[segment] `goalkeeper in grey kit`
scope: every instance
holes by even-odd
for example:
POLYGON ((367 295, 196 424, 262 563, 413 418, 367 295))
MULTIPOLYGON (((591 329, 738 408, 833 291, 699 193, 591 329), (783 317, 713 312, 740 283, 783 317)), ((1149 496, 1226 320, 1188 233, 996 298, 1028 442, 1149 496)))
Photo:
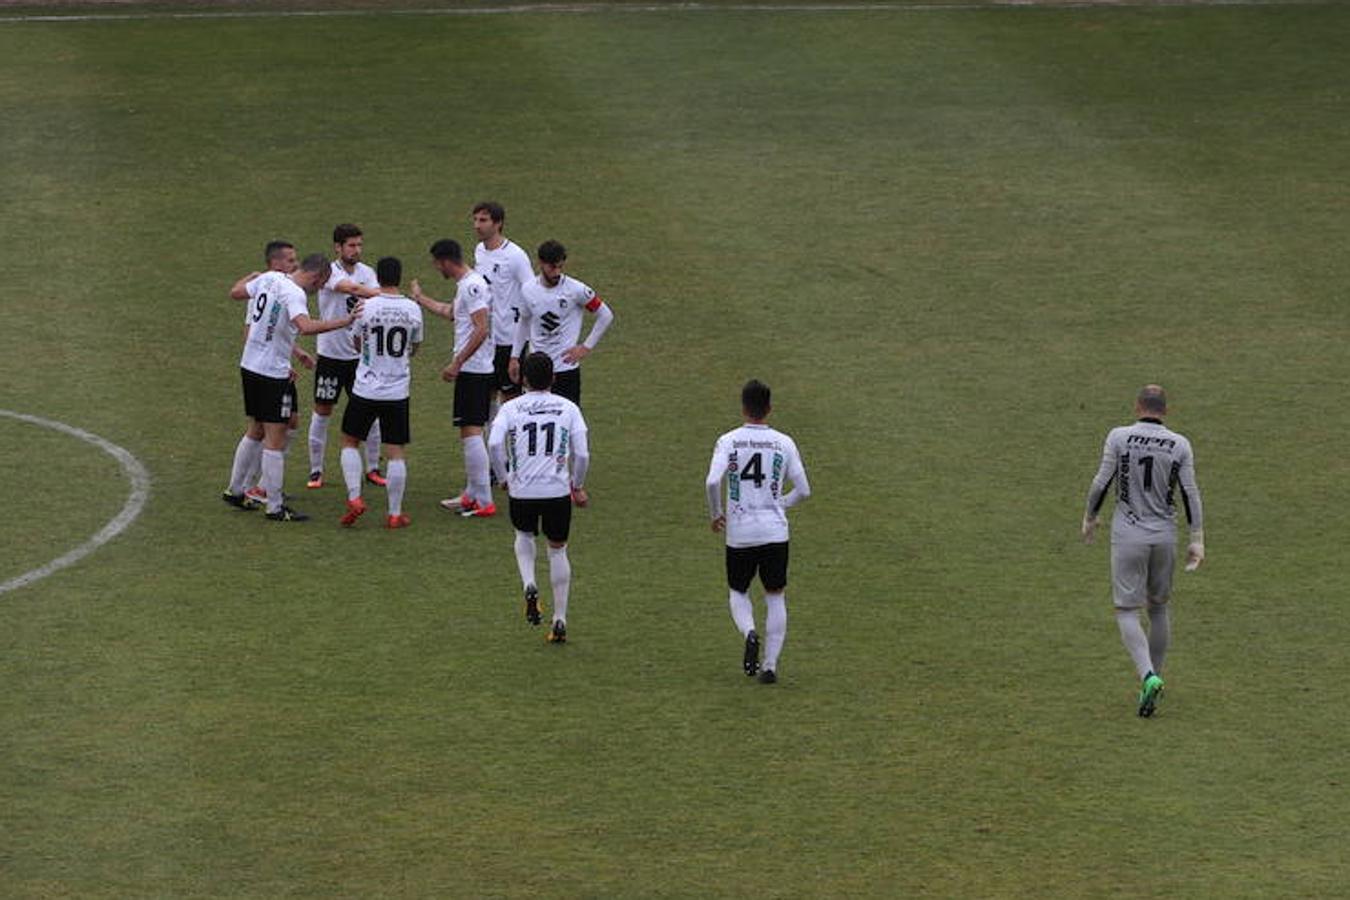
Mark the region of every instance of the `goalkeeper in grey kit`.
POLYGON ((1194 456, 1188 439, 1162 424, 1168 410, 1165 390, 1152 383, 1141 388, 1134 405, 1137 422, 1110 430, 1104 445, 1100 466, 1089 490, 1081 530, 1084 541, 1091 544, 1110 485, 1115 484, 1117 500, 1111 527, 1111 567, 1115 613, 1122 640, 1140 677, 1138 716, 1152 717, 1164 687, 1162 669, 1170 642, 1169 600, 1176 553, 1175 495, 1179 490, 1190 531, 1185 570, 1194 572, 1205 558, 1202 504, 1194 469, 1194 456), (1139 610, 1147 608, 1149 626, 1146 633, 1140 621, 1139 610))

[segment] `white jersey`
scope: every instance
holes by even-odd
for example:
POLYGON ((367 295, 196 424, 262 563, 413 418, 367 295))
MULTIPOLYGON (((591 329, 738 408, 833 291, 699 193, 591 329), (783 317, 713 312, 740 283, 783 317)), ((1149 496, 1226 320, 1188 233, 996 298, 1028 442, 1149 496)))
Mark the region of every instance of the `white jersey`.
POLYGON ((797 446, 790 437, 766 425, 747 424, 721 436, 716 443, 706 481, 710 511, 714 517, 721 514, 721 485, 724 475, 726 480, 726 544, 732 547, 747 547, 789 541, 789 532, 786 509, 810 495, 810 488, 797 446), (785 486, 790 480, 794 490, 785 494, 785 486))
POLYGON ((478 273, 471 271, 458 281, 453 306, 455 335, 453 353, 457 356, 468 343, 473 333, 472 314, 479 310, 487 310, 488 333, 475 352, 463 364, 461 371, 470 373, 489 374, 494 371, 494 358, 495 350, 492 338, 492 314, 490 289, 485 279, 478 273))
POLYGON ((249 299, 245 320, 248 332, 240 362, 241 367, 257 374, 272 378, 288 378, 290 373, 290 358, 299 332, 293 321, 297 316, 309 314, 306 293, 285 274, 273 271, 260 274, 245 285, 249 299))
POLYGON ((547 391, 530 391, 502 405, 493 423, 489 437, 489 450, 506 476, 510 496, 519 499, 544 499, 568 496, 574 486, 581 487, 588 462, 587 427, 579 407, 568 399, 547 391))
POLYGON ((514 338, 517 324, 520 318, 521 294, 522 287, 535 277, 528 255, 517 245, 506 239, 496 250, 489 250, 481 241, 474 251, 475 269, 488 283, 492 294, 491 341, 495 345, 510 345, 514 338))
POLYGON ((411 372, 410 359, 414 348, 422 342, 423 328, 422 310, 413 300, 401 295, 380 294, 366 300, 362 315, 357 324, 361 344, 360 357, 356 372, 353 393, 368 400, 400 400, 408 398, 411 372))
POLYGON ((1167 543, 1175 540, 1175 517, 1174 492, 1179 487, 1192 532, 1203 528, 1202 505, 1195 477, 1193 452, 1189 440, 1169 429, 1158 420, 1146 418, 1129 425, 1112 429, 1106 438, 1098 471, 1092 483, 1087 501, 1088 515, 1094 515, 1101 509, 1111 483, 1115 481, 1117 498, 1112 525, 1112 542, 1117 543, 1167 543))
POLYGON ((563 273, 557 285, 550 287, 544 283, 542 276, 533 278, 523 287, 521 315, 529 321, 528 338, 531 350, 547 353, 553 362, 555 372, 566 371, 578 368, 578 363, 565 361, 562 354, 579 343, 584 309, 594 313, 604 303, 589 286, 563 273))
MULTIPOLYGON (((376 290, 379 286, 375 271, 368 265, 357 261, 353 273, 348 273, 339 260, 334 260, 331 264, 330 276, 324 286, 317 291, 319 318, 325 320, 341 318, 349 314, 358 301, 358 297, 336 291, 335 286, 344 279, 376 290)), ((319 355, 327 358, 343 360, 354 359, 359 357, 352 340, 355 334, 355 325, 350 328, 319 334, 317 340, 317 350, 319 355)))

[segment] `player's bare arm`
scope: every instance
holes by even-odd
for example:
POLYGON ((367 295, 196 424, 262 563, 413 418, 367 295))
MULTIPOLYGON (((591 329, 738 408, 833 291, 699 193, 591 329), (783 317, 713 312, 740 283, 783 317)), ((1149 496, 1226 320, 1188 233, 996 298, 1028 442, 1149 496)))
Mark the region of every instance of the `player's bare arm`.
POLYGON ((336 283, 332 289, 337 292, 356 296, 360 298, 365 299, 375 296, 379 293, 379 289, 363 285, 349 279, 343 279, 336 283))
POLYGON ((425 294, 422 290, 418 279, 413 279, 410 284, 410 295, 412 299, 429 312, 446 319, 453 319, 453 303, 446 303, 438 301, 425 294))
POLYGON ((520 363, 520 356, 528 339, 530 314, 528 310, 528 305, 522 303, 522 307, 519 311, 516 333, 514 337, 510 356, 508 362, 508 376, 512 382, 517 384, 521 384, 520 363))
POLYGON ((481 309, 472 313, 471 318, 473 329, 463 349, 442 372, 442 378, 446 381, 453 381, 458 375, 464 363, 473 356, 488 335, 487 310, 481 309))
POLYGON ((292 355, 304 368, 312 370, 316 367, 315 357, 297 344, 293 348, 292 355))
POLYGON ((324 333, 349 327, 355 320, 359 318, 364 308, 363 301, 359 301, 353 310, 347 315, 336 319, 326 320, 315 320, 304 314, 294 317, 293 322, 300 333, 306 335, 312 335, 324 333))
POLYGON ((245 287, 247 283, 260 276, 263 273, 254 271, 244 276, 234 283, 229 293, 230 298, 238 301, 249 300, 249 295, 245 287))

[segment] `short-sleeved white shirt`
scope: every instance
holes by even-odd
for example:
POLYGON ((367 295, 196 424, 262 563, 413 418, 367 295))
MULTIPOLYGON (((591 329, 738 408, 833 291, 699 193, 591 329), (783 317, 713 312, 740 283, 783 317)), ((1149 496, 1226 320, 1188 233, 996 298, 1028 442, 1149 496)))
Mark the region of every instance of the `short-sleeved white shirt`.
POLYGON ((496 345, 510 345, 514 341, 516 326, 520 318, 521 292, 524 285, 533 279, 534 275, 528 255, 520 247, 509 240, 505 240, 496 250, 489 250, 481 241, 474 251, 475 269, 488 283, 492 294, 491 341, 496 345))
POLYGON ((726 476, 726 544, 732 547, 747 547, 789 541, 789 530, 787 517, 782 501, 786 482, 803 483, 805 479, 804 467, 794 441, 788 436, 766 425, 746 424, 721 436, 715 446, 707 480, 711 484, 726 476))
POLYGON ((553 361, 555 373, 578 368, 578 363, 565 361, 562 354, 579 343, 584 309, 595 312, 603 302, 589 286, 563 273, 557 285, 551 287, 545 284, 541 275, 529 280, 522 290, 522 314, 529 316, 529 339, 531 350, 547 353, 553 361))
POLYGON ((494 371, 494 359, 495 349, 491 334, 492 322, 491 296, 489 287, 483 276, 470 270, 458 283, 454 303, 454 324, 455 328, 454 351, 456 356, 466 347, 473 332, 472 314, 478 310, 488 310, 488 334, 471 357, 465 361, 460 371, 487 375, 494 371))
MULTIPOLYGON (((346 279, 373 289, 378 287, 378 280, 373 268, 363 263, 357 262, 352 273, 347 272, 338 259, 331 262, 330 275, 326 283, 317 291, 319 318, 325 320, 340 318, 349 314, 359 298, 335 290, 335 285, 346 279)), ((356 325, 349 329, 341 329, 320 334, 317 338, 317 350, 319 355, 327 358, 343 360, 355 359, 359 356, 352 343, 356 325)))
POLYGON ((504 443, 507 461, 509 495, 518 499, 544 499, 568 496, 572 489, 570 459, 577 440, 586 434, 587 427, 579 407, 568 399, 547 391, 530 391, 502 405, 491 429, 490 444, 504 443))
POLYGON ((245 318, 248 332, 240 362, 241 367, 257 374, 272 378, 288 378, 290 371, 290 358, 299 332, 293 321, 297 316, 309 314, 305 291, 282 272, 264 272, 244 285, 249 297, 245 318))
POLYGON ((357 365, 353 393, 368 400, 402 400, 409 396, 411 368, 410 362, 413 347, 422 342, 423 320, 421 308, 406 296, 381 294, 366 300, 362 315, 357 324, 361 341, 360 360, 357 365))

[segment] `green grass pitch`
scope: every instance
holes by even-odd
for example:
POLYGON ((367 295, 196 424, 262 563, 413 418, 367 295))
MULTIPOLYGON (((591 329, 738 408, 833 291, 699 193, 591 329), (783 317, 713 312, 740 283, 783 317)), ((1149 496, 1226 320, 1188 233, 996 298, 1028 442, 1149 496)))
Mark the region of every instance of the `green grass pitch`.
MULTIPOLYGON (((13 897, 1345 896, 1348 629, 1345 614, 1347 212, 1350 208, 1350 8, 1337 4, 820 9, 591 7, 584 11, 316 16, 164 17, 210 4, 59 8, 118 19, 22 21, 36 6, 0 6, 0 244, 5 262, 2 409, 65 421, 128 448, 154 476, 147 510, 125 533, 76 566, 0 598, 0 896, 13 897), (461 480, 443 365, 450 328, 434 318, 415 372, 407 532, 337 528, 341 490, 304 491, 304 446, 292 451, 287 484, 314 522, 285 528, 217 501, 242 421, 237 374, 240 310, 225 293, 276 235, 320 251, 339 220, 364 226, 368 260, 392 253, 438 297, 447 294, 424 253, 435 237, 470 238, 469 207, 487 197, 507 205, 508 234, 528 249, 552 236, 569 245, 569 268, 614 305, 617 321, 585 368, 594 504, 574 520, 571 643, 553 648, 523 622, 507 521, 454 521, 435 507, 461 480), (1177 579, 1168 694, 1155 720, 1134 717, 1132 674, 1109 611, 1106 547, 1078 544, 1079 511, 1106 429, 1127 419, 1133 391, 1154 379, 1171 389, 1174 426, 1193 439, 1209 522, 1206 567, 1177 579), (701 485, 714 438, 737 423, 738 386, 753 375, 775 388, 775 423, 799 440, 816 496, 794 512, 789 631, 777 687, 745 680, 701 485)), ((82 543, 119 510, 128 488, 112 458, 70 437, 0 416, 0 583, 82 543)))

